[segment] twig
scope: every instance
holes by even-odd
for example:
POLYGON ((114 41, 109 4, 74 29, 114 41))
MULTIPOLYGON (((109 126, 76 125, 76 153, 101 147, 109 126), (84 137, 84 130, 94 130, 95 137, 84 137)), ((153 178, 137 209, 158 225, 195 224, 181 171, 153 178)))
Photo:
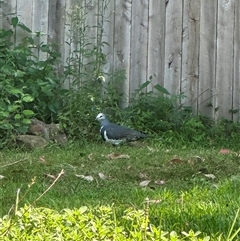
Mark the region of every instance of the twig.
POLYGON ((16 164, 23 161, 27 160, 27 158, 24 159, 10 163, 6 164, 2 166, 0 166, 0 168, 2 168, 16 164))
POLYGON ((35 203, 43 196, 47 193, 58 180, 64 173, 64 172, 63 168, 60 173, 59 173, 57 177, 49 187, 32 203, 35 203))
MULTIPOLYGON (((64 170, 62 169, 60 173, 59 173, 57 177, 51 185, 39 196, 36 200, 32 202, 22 215, 21 218, 30 208, 34 204, 44 195, 53 187, 60 177, 64 174, 64 170)), ((10 229, 12 225, 17 221, 15 220, 14 222, 9 224, 9 225, 0 235, 6 235, 6 234, 10 229)), ((19 188, 17 192, 16 207, 19 201, 19 193, 20 189, 19 188)), ((17 209, 15 206, 15 215, 17 210, 17 209)))
POLYGON ((17 191, 16 201, 15 208, 15 215, 16 215, 18 208, 19 201, 20 187, 17 191))

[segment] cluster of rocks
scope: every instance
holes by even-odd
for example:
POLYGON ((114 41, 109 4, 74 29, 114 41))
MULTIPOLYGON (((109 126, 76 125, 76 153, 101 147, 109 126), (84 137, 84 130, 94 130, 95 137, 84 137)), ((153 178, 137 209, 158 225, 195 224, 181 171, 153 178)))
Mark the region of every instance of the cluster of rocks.
POLYGON ((40 148, 44 147, 50 143, 50 142, 54 142, 60 145, 60 146, 64 146, 67 142, 67 137, 65 133, 61 130, 59 124, 47 124, 37 119, 32 119, 28 131, 29 132, 25 135, 18 135, 17 137, 17 141, 19 145, 23 145, 27 146, 31 148, 40 148))

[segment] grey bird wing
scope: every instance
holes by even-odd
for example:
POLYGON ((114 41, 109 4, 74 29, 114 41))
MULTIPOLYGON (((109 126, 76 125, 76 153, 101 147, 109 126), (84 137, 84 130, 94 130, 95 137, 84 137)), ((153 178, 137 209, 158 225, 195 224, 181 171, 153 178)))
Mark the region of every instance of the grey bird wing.
POLYGON ((146 136, 146 135, 134 130, 127 127, 118 125, 116 124, 110 123, 109 125, 104 128, 106 130, 108 138, 111 139, 121 139, 132 140, 141 138, 145 138, 146 136))

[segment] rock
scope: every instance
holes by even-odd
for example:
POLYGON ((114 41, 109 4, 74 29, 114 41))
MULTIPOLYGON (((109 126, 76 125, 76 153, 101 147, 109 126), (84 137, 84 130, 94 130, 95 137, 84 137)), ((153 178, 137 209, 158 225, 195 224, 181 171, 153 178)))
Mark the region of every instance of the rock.
POLYGON ((32 148, 41 148, 45 147, 48 143, 48 141, 42 137, 41 136, 27 135, 20 135, 18 136, 17 137, 17 142, 22 146, 26 146, 32 148))
POLYGON ((29 128, 29 133, 35 135, 43 137, 45 140, 50 141, 54 141, 58 144, 61 145, 65 145, 67 142, 68 141, 66 136, 65 134, 60 128, 59 124, 53 124, 55 123, 47 124, 37 119, 32 119, 29 128))
POLYGON ((44 137, 47 140, 49 140, 49 130, 45 123, 39 120, 34 118, 35 119, 31 119, 31 123, 28 130, 29 133, 35 135, 44 137))

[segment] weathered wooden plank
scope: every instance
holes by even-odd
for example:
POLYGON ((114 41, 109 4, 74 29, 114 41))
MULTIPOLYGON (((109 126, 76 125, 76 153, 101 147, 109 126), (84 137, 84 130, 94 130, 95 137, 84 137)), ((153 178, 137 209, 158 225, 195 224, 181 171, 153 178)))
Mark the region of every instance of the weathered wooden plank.
POLYGON ((131 39, 131 31, 132 13, 131 15, 132 9, 132 0, 116 0, 115 5, 115 11, 114 34, 113 32, 114 38, 114 71, 121 70, 125 70, 126 78, 122 85, 122 91, 124 94, 122 104, 123 107, 126 107, 129 101, 130 93, 130 63, 131 49, 130 45, 131 39))
POLYGON ((0 29, 4 28, 3 27, 3 17, 4 19, 3 14, 3 3, 0 2, 0 29))
POLYGON ((224 1, 226 0, 219 0, 218 5, 218 11, 217 34, 217 52, 216 75, 216 93, 217 91, 216 100, 216 106, 219 106, 219 110, 215 112, 216 118, 222 117, 224 118, 231 119, 232 116, 229 110, 232 109, 232 90, 233 68, 233 38, 234 16, 234 0, 224 1))
POLYGON ((172 94, 179 94, 180 92, 181 69, 182 55, 182 11, 183 10, 182 1, 171 1, 166 2, 167 6, 166 7, 166 20, 165 43, 165 57, 164 80, 164 87, 172 94))
POLYGON ((88 37, 89 43, 91 43, 96 46, 97 42, 97 36, 98 30, 97 25, 98 27, 98 23, 99 1, 97 0, 85 0, 85 5, 87 13, 86 19, 86 23, 89 27, 90 28, 88 33, 88 37))
MULTIPOLYGON (((32 30, 32 22, 33 0, 26 0, 22 1, 17 1, 17 15, 19 19, 19 22, 21 22, 30 29, 32 30)), ((28 33, 20 28, 18 28, 17 31, 17 36, 16 43, 22 42, 20 41, 29 34, 30 33, 28 33)))
POLYGON ((130 95, 143 83, 147 81, 147 66, 148 44, 148 6, 149 0, 132 0, 132 18, 131 41, 131 57, 130 80, 130 95))
MULTIPOLYGON (((65 11, 65 0, 53 0, 49 1, 49 9, 48 13, 49 17, 48 26, 48 43, 50 44, 54 43, 57 44, 56 49, 58 51, 61 53, 64 52, 64 37, 65 33, 64 29, 64 25, 65 19, 64 21, 65 11)), ((63 73, 64 69, 64 60, 62 57, 61 60, 57 67, 59 73, 63 73)))
POLYGON ((2 8, 2 26, 4 29, 8 29, 12 28, 11 25, 11 17, 16 16, 17 10, 17 6, 16 1, 18 0, 12 0, 10 1, 5 1, 1 4, 2 8))
POLYGON ((166 12, 165 10, 166 0, 154 0, 149 2, 149 23, 148 46, 148 60, 147 67, 148 65, 147 74, 148 79, 152 75, 152 81, 151 79, 152 86, 148 86, 148 90, 152 90, 150 89, 157 84, 164 85, 164 61, 165 43, 164 38, 165 40, 165 30, 166 12))
MULTIPOLYGON (((102 50, 104 55, 105 53, 106 57, 106 62, 103 66, 103 71, 104 73, 109 74, 113 72, 114 55, 113 54, 113 44, 114 38, 113 40, 114 22, 114 8, 115 2, 113 1, 108 1, 110 2, 102 1, 103 5, 98 8, 102 8, 103 22, 103 34, 102 41, 103 45, 102 50)), ((106 83, 108 80, 108 75, 105 76, 106 79, 106 83)))
POLYGON ((234 60, 233 79, 233 120, 235 121, 239 121, 240 119, 240 72, 240 2, 239 0, 235 0, 234 21, 235 21, 234 26, 234 60), (237 111, 239 112, 235 112, 235 110, 237 111))
POLYGON ((216 29, 217 23, 217 6, 218 0, 210 0, 212 1, 205 0, 201 0, 200 27, 200 40, 199 63, 199 96, 198 109, 199 113, 201 113, 210 117, 214 117, 215 100, 216 91, 215 87, 216 79, 216 43, 217 27, 216 29))
POLYGON ((195 114, 197 113, 198 103, 198 92, 199 70, 199 35, 200 25, 199 20, 200 0, 184 0, 183 17, 183 32, 182 55, 182 67, 181 88, 180 86, 181 92, 187 97, 181 100, 184 106, 191 106, 195 114))
POLYGON ((62 37, 64 32, 63 29, 64 24, 64 20, 63 16, 65 15, 65 0, 52 0, 48 2, 50 3, 49 4, 48 19, 49 17, 48 26, 48 42, 51 43, 57 43, 58 45, 58 50, 60 46, 59 44, 63 43, 62 42, 62 37))
MULTIPOLYGON (((93 0, 85 0, 85 5, 87 14, 86 19, 86 26, 88 26, 87 35, 87 41, 89 45, 87 48, 89 48, 89 50, 93 50, 93 48, 100 50, 101 49, 97 48, 101 43, 101 39, 99 33, 100 30, 101 32, 101 29, 99 29, 99 24, 101 25, 100 20, 101 22, 101 18, 99 15, 99 5, 103 1, 93 0)), ((93 71, 93 68, 99 68, 99 72, 101 70, 100 67, 102 66, 96 66, 97 62, 97 56, 95 55, 96 56, 92 56, 89 58, 85 58, 83 61, 84 64, 87 63, 91 61, 96 64, 94 65, 87 66, 86 72, 87 71, 93 71)))
MULTIPOLYGON (((40 37, 34 37, 35 43, 36 45, 40 45, 42 43, 46 44, 47 43, 48 29, 48 25, 49 17, 48 13, 49 7, 49 1, 46 1, 43 0, 39 1, 33 1, 33 16, 32 31, 34 32, 38 32, 40 33, 40 37)), ((39 59, 46 59, 47 55, 47 53, 39 52, 35 51, 39 59)))

